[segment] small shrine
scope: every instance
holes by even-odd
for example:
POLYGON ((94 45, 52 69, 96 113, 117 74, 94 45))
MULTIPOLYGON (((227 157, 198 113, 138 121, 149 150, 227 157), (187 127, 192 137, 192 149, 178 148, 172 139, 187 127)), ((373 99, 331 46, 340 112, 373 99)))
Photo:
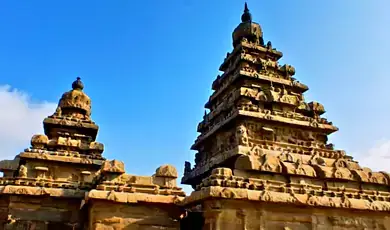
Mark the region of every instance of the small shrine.
POLYGON ((155 174, 151 176, 141 176, 126 174, 124 168, 124 163, 116 160, 108 161, 102 155, 105 146, 95 140, 99 128, 91 119, 91 100, 83 91, 84 85, 78 77, 70 91, 63 94, 53 115, 46 117, 43 122, 44 134, 34 135, 31 139, 31 147, 26 149, 12 160, 4 160, 0 162, 0 169, 3 173, 0 183, 0 229, 45 229, 49 230, 54 229, 60 230, 65 229, 150 229, 154 226, 164 225, 169 229, 178 229, 180 225, 179 220, 183 213, 182 208, 175 204, 184 199, 185 193, 176 184, 178 173, 172 165, 163 165, 157 169, 155 174))
POLYGON ((64 93, 60 99, 56 111, 43 120, 44 134, 34 135, 31 139, 31 146, 20 153, 12 160, 0 160, 0 171, 4 173, 0 180, 0 229, 55 230, 118 230, 125 229, 150 230, 154 229, 175 230, 328 230, 365 229, 390 230, 390 174, 386 172, 375 172, 362 166, 342 150, 337 150, 328 140, 328 135, 339 130, 333 124, 322 116, 325 112, 324 106, 318 102, 306 102, 303 94, 308 90, 307 86, 296 79, 294 66, 278 63, 284 54, 273 47, 270 41, 265 42, 261 26, 254 22, 246 3, 240 24, 232 31, 233 50, 227 54, 219 69, 222 73, 212 84, 213 93, 205 105, 206 111, 196 130, 200 133, 191 148, 196 151, 194 165, 187 161, 181 183, 193 186, 194 192, 186 195, 177 185, 178 172, 173 165, 163 164, 150 176, 128 175, 122 161, 104 159, 104 145, 96 140, 99 128, 91 118, 91 100, 84 91, 84 85, 79 77, 75 80, 70 91, 64 93))

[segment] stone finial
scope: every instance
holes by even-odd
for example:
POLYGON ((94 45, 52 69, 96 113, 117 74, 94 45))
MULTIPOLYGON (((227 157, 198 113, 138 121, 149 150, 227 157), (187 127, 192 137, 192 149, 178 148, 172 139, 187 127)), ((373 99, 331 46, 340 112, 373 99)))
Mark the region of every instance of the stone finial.
POLYGON ((175 167, 171 165, 163 165, 156 169, 155 177, 166 177, 177 178, 178 176, 178 175, 177 171, 175 167))
POLYGON ((84 86, 84 84, 82 82, 80 77, 77 77, 76 82, 75 80, 72 84, 72 89, 75 90, 83 90, 84 86))
POLYGON ((54 114, 56 116, 79 118, 83 119, 90 120, 91 110, 91 101, 89 97, 83 91, 84 86, 79 77, 72 84, 72 90, 64 93, 59 101, 58 108, 54 114))
POLYGON ((46 135, 36 134, 38 135, 33 135, 33 137, 31 139, 31 145, 32 147, 37 149, 41 149, 45 148, 45 147, 47 144, 49 140, 47 136, 46 135))
POLYGON ((241 17, 241 19, 243 23, 246 22, 251 22, 252 20, 252 18, 251 13, 250 13, 246 2, 245 1, 244 12, 241 17))
POLYGON ((118 173, 120 174, 125 173, 124 164, 122 161, 114 160, 110 161, 106 161, 102 164, 101 171, 104 173, 118 173))

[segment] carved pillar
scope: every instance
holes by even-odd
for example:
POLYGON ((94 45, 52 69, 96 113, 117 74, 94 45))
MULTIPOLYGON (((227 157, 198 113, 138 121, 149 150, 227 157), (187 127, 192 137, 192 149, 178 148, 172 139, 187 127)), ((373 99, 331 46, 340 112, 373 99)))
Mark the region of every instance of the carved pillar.
POLYGON ((203 230, 223 230, 220 226, 219 219, 219 215, 220 217, 221 210, 210 210, 204 212, 204 216, 205 220, 203 230))

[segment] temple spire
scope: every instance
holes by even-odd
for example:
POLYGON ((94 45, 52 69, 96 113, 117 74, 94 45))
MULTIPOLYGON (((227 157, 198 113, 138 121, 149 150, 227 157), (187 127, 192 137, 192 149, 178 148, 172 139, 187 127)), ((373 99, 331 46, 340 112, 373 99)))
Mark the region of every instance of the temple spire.
POLYGON ((72 84, 72 89, 75 90, 83 90, 84 86, 82 82, 81 83, 81 78, 79 77, 77 77, 76 82, 75 80, 72 84))
POLYGON ((246 22, 252 22, 252 18, 251 13, 250 14, 246 1, 245 3, 244 12, 241 17, 241 19, 243 23, 246 22))

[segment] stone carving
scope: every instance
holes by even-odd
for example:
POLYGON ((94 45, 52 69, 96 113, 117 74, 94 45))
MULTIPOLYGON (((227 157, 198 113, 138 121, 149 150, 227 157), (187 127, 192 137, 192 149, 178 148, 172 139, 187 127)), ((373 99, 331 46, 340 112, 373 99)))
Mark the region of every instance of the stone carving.
POLYGON ((177 178, 178 176, 178 174, 175 167, 171 165, 162 165, 164 166, 160 166, 156 171, 156 176, 164 177, 168 177, 177 178))
POLYGON ((46 146, 49 140, 47 136, 45 135, 34 135, 31 139, 31 145, 33 148, 40 149, 44 149, 46 146))
POLYGON ((19 170, 19 177, 24 178, 28 177, 27 176, 28 169, 27 168, 25 165, 20 165, 19 170))
POLYGON ((121 161, 115 160, 111 160, 113 161, 105 161, 102 166, 101 171, 103 173, 107 172, 108 173, 125 173, 124 167, 124 163, 121 161))
POLYGON ((241 126, 238 126, 236 134, 236 140, 240 141, 239 142, 238 144, 243 145, 248 145, 248 137, 247 128, 243 125, 239 125, 241 126))
POLYGON ((260 170, 264 171, 275 172, 279 172, 279 174, 282 170, 282 167, 281 167, 279 159, 275 156, 272 156, 267 154, 263 156, 265 157, 264 158, 263 163, 260 168, 260 170))

